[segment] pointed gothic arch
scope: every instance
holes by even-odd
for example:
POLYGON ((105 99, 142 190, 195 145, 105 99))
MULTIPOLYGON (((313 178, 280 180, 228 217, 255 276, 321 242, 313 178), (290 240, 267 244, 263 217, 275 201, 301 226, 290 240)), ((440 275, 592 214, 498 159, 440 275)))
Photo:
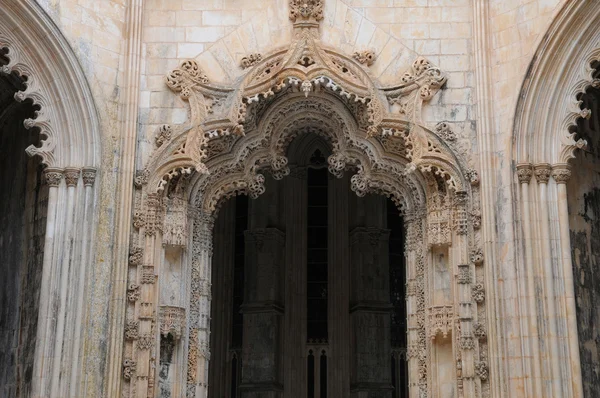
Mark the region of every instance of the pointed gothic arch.
POLYGON ((360 197, 372 192, 392 197, 407 221, 407 296, 409 312, 408 353, 411 394, 430 394, 435 373, 430 371, 436 349, 453 349, 456 391, 467 396, 484 396, 489 387, 487 353, 485 297, 481 249, 478 175, 455 150, 454 134, 443 120, 432 128, 421 121, 421 108, 447 81, 442 71, 423 58, 418 58, 393 87, 382 86, 370 76, 368 67, 374 56, 366 51, 351 58, 325 45, 318 39, 319 0, 302 5, 291 3, 295 37, 288 50, 277 50, 269 54, 251 54, 242 61, 246 75, 228 85, 212 84, 197 63, 189 59, 167 75, 166 84, 190 104, 190 118, 183 126, 162 126, 156 134, 156 149, 136 178, 136 209, 133 219, 135 231, 131 245, 128 306, 124 350, 124 394, 130 396, 143 390, 151 394, 156 382, 154 320, 162 305, 154 284, 161 280, 162 246, 188 247, 180 256, 188 280, 186 302, 179 305, 184 308, 187 333, 180 341, 186 356, 178 359, 185 370, 187 397, 206 393, 209 357, 212 233, 215 215, 221 201, 241 193, 255 198, 264 193, 265 172, 280 180, 290 173, 285 150, 296 135, 312 132, 330 143, 333 151, 327 160, 329 171, 339 177, 349 171, 352 188, 360 197), (435 303, 431 296, 432 260, 434 250, 447 256, 455 295, 451 303, 435 303), (452 339, 446 348, 436 348, 435 339, 439 333, 452 339), (300 14, 293 13, 301 6, 309 7, 300 14))
MULTIPOLYGON (((527 275, 526 302, 531 318, 527 326, 534 337, 531 345, 526 348, 532 353, 530 363, 534 396, 579 396, 598 394, 588 387, 595 384, 588 372, 583 380, 588 386, 584 391, 580 352, 585 353, 584 343, 579 341, 578 328, 582 326, 578 319, 572 251, 572 219, 578 212, 573 200, 577 194, 573 184, 582 185, 576 176, 586 179, 592 176, 579 163, 588 143, 582 136, 579 124, 591 116, 591 111, 582 107, 582 98, 587 91, 598 86, 596 66, 600 58, 600 37, 597 27, 600 17, 600 4, 592 1, 570 2, 566 1, 560 8, 538 46, 521 87, 513 123, 512 158, 515 166, 514 185, 522 226, 514 232, 524 244, 516 260, 527 275), (542 244, 542 255, 535 254, 533 239, 542 244), (546 325, 537 325, 536 318, 550 319, 546 325), (560 330, 566 331, 562 339, 555 337, 560 330), (533 275, 540 276, 544 282, 535 282, 533 275), (536 229, 534 220, 539 220, 541 228, 536 229), (574 160, 578 162, 576 170, 571 170, 574 160), (559 357, 569 358, 566 361, 555 360, 559 357), (572 174, 574 182, 569 184, 572 174)), ((584 368, 584 373, 591 370, 584 368)))
POLYGON ((96 196, 95 179, 100 160, 100 127, 88 82, 70 45, 55 24, 37 2, 27 0, 9 3, 0 10, 0 46, 4 55, 0 70, 0 76, 19 76, 25 79, 24 88, 14 93, 16 103, 33 103, 36 108, 34 116, 21 122, 26 129, 38 129, 40 138, 39 142, 26 148, 27 155, 40 157, 48 190, 43 250, 40 288, 35 299, 39 301, 31 382, 21 392, 33 396, 78 395, 82 376, 83 342, 85 338, 85 326, 83 320, 85 312, 86 271, 92 253, 96 196))

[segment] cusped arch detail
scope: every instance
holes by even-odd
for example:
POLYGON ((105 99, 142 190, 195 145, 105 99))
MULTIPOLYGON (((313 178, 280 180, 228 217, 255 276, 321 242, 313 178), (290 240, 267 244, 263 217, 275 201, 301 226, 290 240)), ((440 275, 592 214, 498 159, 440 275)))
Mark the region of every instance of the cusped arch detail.
POLYGON ((98 167, 99 163, 101 147, 99 122, 93 102, 90 88, 75 54, 59 30, 37 3, 29 0, 16 3, 0 11, 4 28, 0 36, 0 48, 5 48, 7 52, 6 57, 9 62, 0 69, 0 73, 7 74, 14 72, 26 77, 26 89, 15 94, 14 99, 20 102, 29 99, 40 108, 36 113, 36 118, 24 120, 24 127, 28 128, 39 127, 41 138, 41 145, 27 147, 27 153, 31 156, 40 156, 46 166, 62 168, 67 167, 98 167), (33 40, 43 36, 45 40, 43 47, 33 40))
POLYGON ((579 96, 592 86, 600 84, 593 78, 594 69, 592 64, 600 60, 600 39, 596 27, 600 17, 600 5, 596 2, 565 2, 556 15, 552 23, 536 51, 520 90, 513 127, 513 157, 518 164, 544 164, 565 165, 574 158, 577 150, 585 147, 587 143, 578 137, 575 131, 578 118, 590 117, 589 109, 581 109, 579 96), (573 46, 574 41, 579 44, 573 46))

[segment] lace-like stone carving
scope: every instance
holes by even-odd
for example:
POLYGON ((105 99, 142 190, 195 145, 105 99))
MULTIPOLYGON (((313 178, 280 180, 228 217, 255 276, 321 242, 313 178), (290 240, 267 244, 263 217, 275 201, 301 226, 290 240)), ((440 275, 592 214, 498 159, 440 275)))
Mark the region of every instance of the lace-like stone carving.
POLYGON ((477 284, 473 286, 472 293, 473 300, 478 303, 482 303, 485 299, 485 291, 484 287, 482 283, 477 283, 477 284))
POLYGON ((458 265, 458 271, 457 282, 460 284, 470 284, 472 281, 470 266, 469 264, 460 264, 462 265, 458 265))
POLYGON ((136 372, 136 361, 132 359, 125 359, 123 362, 123 375, 124 379, 128 381, 132 379, 136 372))
POLYGON ((353 53, 353 58, 357 60, 358 62, 362 64, 367 64, 365 65, 370 66, 375 62, 376 56, 374 50, 364 50, 362 51, 358 51, 353 53))
POLYGON ((150 265, 146 265, 142 267, 142 271, 140 280, 142 284, 152 284, 154 283, 156 278, 154 272, 154 266, 150 265))
POLYGON ((133 340, 138 338, 139 336, 139 321, 129 321, 126 323, 125 330, 125 338, 128 340, 133 340))
POLYGON ((303 20, 314 19, 315 21, 319 21, 323 19, 323 0, 291 0, 289 4, 290 9, 290 13, 289 17, 293 22, 297 22, 299 20, 303 20))
POLYGON ((163 244, 172 246, 183 247, 187 245, 188 237, 187 228, 187 202, 180 198, 173 198, 168 205, 164 220, 163 235, 163 244))
POLYGON ((433 307, 430 307, 428 311, 429 325, 429 337, 433 340, 438 334, 442 334, 443 338, 446 338, 452 331, 454 320, 453 311, 452 306, 437 306, 433 307))
POLYGON ((253 53, 246 56, 241 59, 240 66, 244 69, 246 69, 257 64, 258 63, 262 60, 262 54, 258 53, 253 53))
POLYGON ((140 289, 139 285, 133 283, 128 286, 127 295, 127 297, 130 302, 134 302, 140 299, 140 289))
POLYGON ((167 125, 163 125, 159 127, 158 132, 155 138, 155 143, 157 148, 161 147, 164 143, 169 141, 171 139, 172 135, 172 130, 171 126, 167 125))
POLYGON ((185 308, 176 307, 170 306, 160 306, 160 314, 159 318, 160 322, 160 331, 161 335, 166 336, 170 333, 175 339, 179 340, 181 337, 185 328, 185 308))
POLYGON ((449 124, 445 122, 436 123, 435 130, 438 136, 446 141, 451 142, 456 140, 456 135, 449 124))

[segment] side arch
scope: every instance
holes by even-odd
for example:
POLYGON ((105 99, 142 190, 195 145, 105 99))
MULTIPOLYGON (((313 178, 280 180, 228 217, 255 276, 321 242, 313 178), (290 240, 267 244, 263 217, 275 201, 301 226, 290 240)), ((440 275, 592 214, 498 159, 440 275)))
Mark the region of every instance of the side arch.
POLYGON ((44 167, 44 182, 48 192, 45 210, 46 222, 42 237, 43 245, 35 248, 35 255, 41 257, 41 282, 33 300, 40 302, 34 332, 35 340, 27 343, 35 346, 31 384, 23 394, 37 397, 46 396, 80 396, 85 362, 85 318, 87 301, 86 273, 92 260, 96 230, 97 186, 95 182, 101 159, 101 131, 98 116, 89 84, 74 52, 60 30, 37 2, 33 0, 6 2, 0 9, 0 45, 5 61, 0 68, 0 78, 12 73, 27 77, 23 90, 14 93, 15 102, 31 101, 39 108, 33 117, 23 122, 24 128, 39 128, 41 142, 28 147, 26 151, 30 156, 39 156, 44 167))

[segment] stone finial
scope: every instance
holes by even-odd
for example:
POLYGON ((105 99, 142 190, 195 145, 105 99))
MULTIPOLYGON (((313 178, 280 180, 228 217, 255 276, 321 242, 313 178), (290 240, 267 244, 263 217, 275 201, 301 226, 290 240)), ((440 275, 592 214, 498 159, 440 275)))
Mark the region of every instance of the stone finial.
POLYGON ((543 184, 547 184, 552 172, 552 168, 549 164, 545 163, 542 163, 534 165, 534 171, 536 178, 538 182, 543 184))
POLYGON ((290 8, 290 12, 289 17, 293 22, 314 20, 315 21, 319 21, 323 19, 323 0, 290 0, 289 6, 290 8))
POLYGON ((521 163, 516 166, 517 170, 517 175, 520 183, 522 184, 526 183, 530 183, 533 173, 533 169, 531 164, 527 163, 521 163))
POLYGON ((571 175, 571 171, 570 167, 566 164, 562 164, 560 165, 554 165, 552 168, 552 176, 557 183, 560 184, 566 184, 569 179, 570 179, 571 175))

